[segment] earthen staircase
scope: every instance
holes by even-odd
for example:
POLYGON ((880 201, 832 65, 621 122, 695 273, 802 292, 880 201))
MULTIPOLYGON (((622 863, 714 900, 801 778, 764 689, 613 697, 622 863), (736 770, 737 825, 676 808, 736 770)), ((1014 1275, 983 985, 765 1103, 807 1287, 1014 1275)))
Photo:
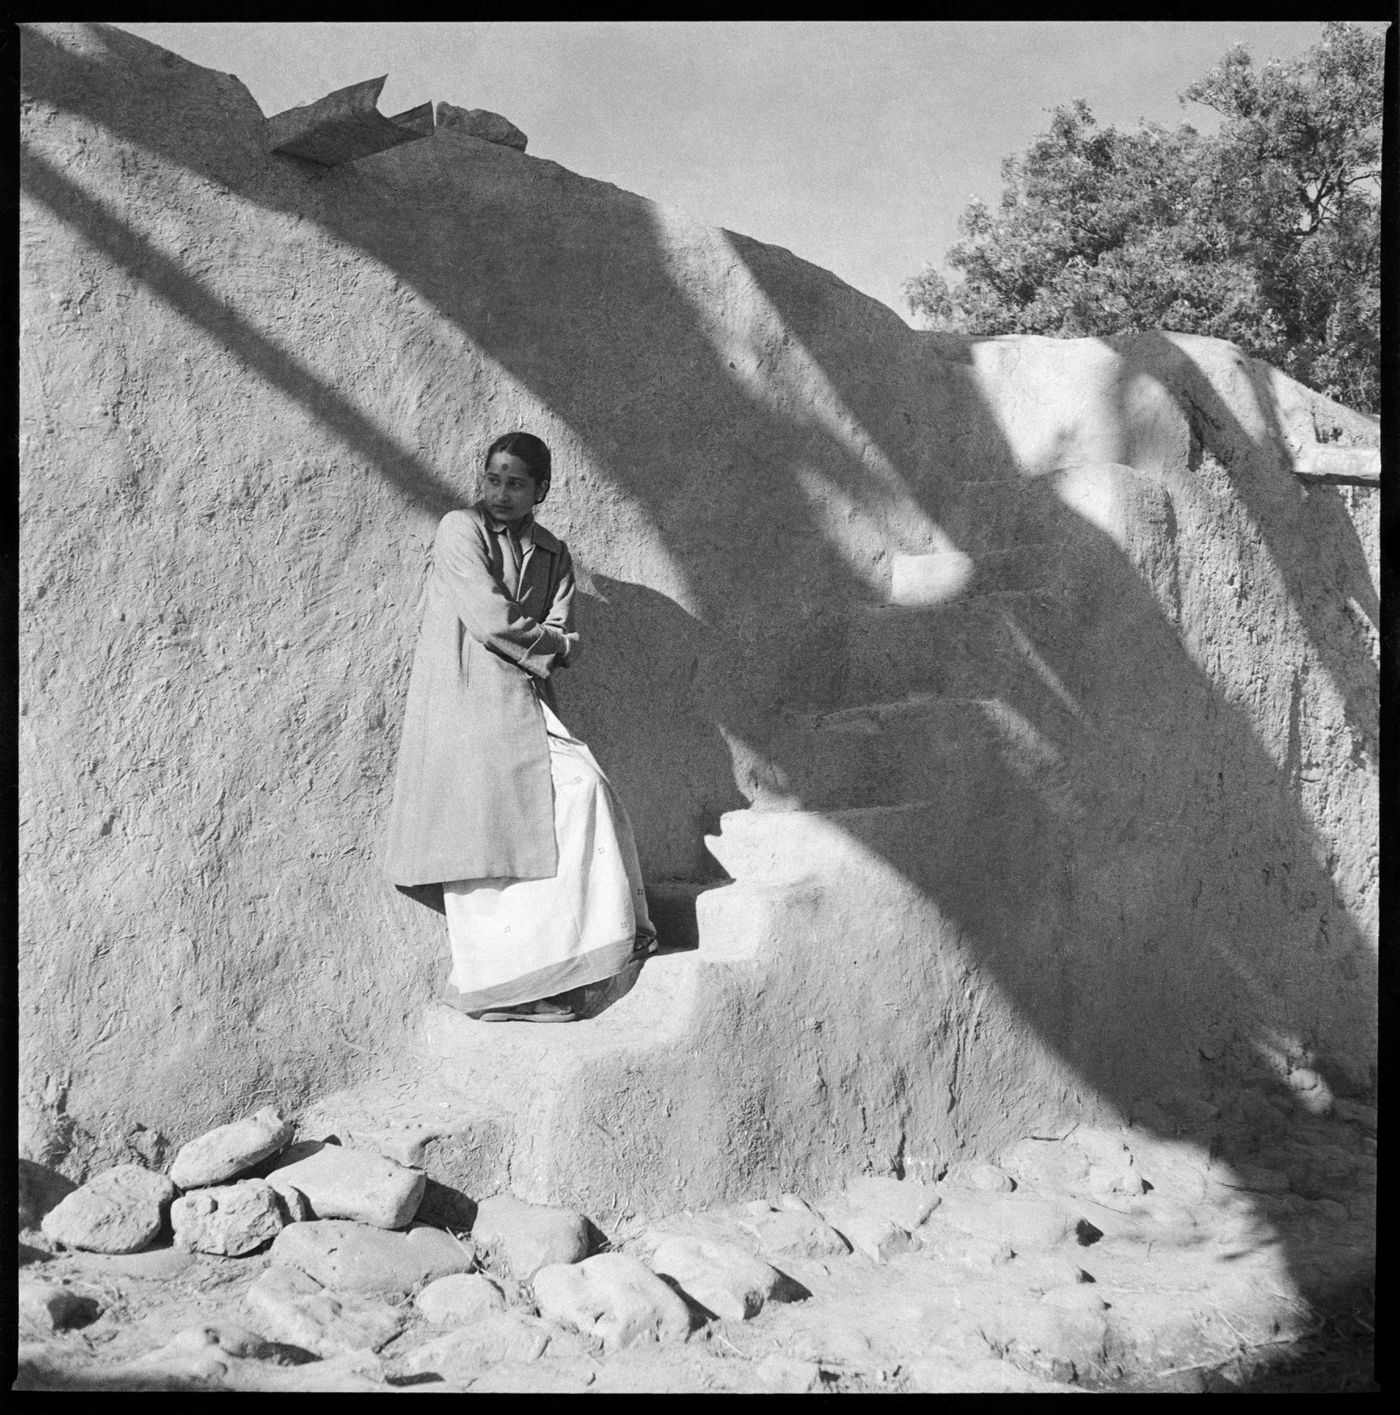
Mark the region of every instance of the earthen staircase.
MULTIPOLYGON (((770 747, 782 787, 727 815, 709 845, 733 882, 716 886, 670 884, 650 890, 666 952, 612 983, 582 1023, 562 1026, 481 1025, 436 1002, 426 1007, 413 1056, 395 1059, 374 1081, 324 1099, 302 1118, 301 1133, 336 1131, 347 1142, 372 1144, 425 1167, 446 1189, 476 1196, 508 1189, 529 1200, 569 1204, 603 1222, 722 1200, 758 1179, 808 1164, 821 1136, 789 1149, 789 1164, 762 1150, 783 1151, 775 1120, 719 1067, 729 1048, 752 1046, 755 1029, 774 1047, 806 1045, 821 1021, 800 1013, 802 1001, 769 989, 769 1021, 761 1019, 769 961, 815 931, 845 879, 880 857, 917 879, 909 851, 931 813, 947 818, 1006 774, 999 768, 1023 727, 1002 700, 1019 679, 1045 685, 1025 628, 1044 636, 1063 626, 1065 589, 1075 559, 1068 539, 1049 533, 1074 521, 1055 514, 1044 490, 1012 480, 964 483, 945 527, 960 550, 895 559, 895 587, 906 603, 851 606, 847 638, 825 701, 792 709, 776 727, 770 747)), ((961 863, 942 887, 975 891, 976 875, 961 863)))

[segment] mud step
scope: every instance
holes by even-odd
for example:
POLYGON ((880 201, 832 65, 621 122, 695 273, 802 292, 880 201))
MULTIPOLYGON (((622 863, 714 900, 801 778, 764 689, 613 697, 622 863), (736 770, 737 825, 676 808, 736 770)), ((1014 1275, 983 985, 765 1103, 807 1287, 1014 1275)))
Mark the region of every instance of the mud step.
POLYGON ((1064 593, 1080 559, 1073 544, 1067 541, 1024 543, 1007 548, 976 553, 960 550, 944 550, 921 554, 900 554, 893 556, 890 603, 907 607, 940 607, 966 598, 1010 592, 1030 593, 1056 597, 1064 593))
POLYGON ((418 1040, 422 1051, 434 1059, 445 1082, 459 1082, 478 1095, 504 1086, 497 1098, 507 1109, 520 1106, 519 1078, 524 1074, 537 1078, 561 1061, 609 1050, 637 1050, 673 1040, 681 1035, 695 995, 697 979, 705 964, 699 951, 656 955, 639 970, 635 966, 596 989, 585 1020, 567 1024, 479 1023, 443 1003, 432 1004, 425 1010, 418 1040))
MULTIPOLYGON (((957 794, 994 775, 1003 757, 1002 731, 994 716, 991 700, 950 698, 939 695, 911 695, 903 699, 791 720, 773 734, 769 757, 781 775, 788 807, 811 811, 837 811, 850 808, 885 807, 957 794)), ((760 803, 771 811, 771 801, 760 803)))
POLYGON ((665 953, 693 950, 699 946, 699 926, 697 920, 697 902, 704 892, 718 886, 716 881, 664 880, 646 883, 646 895, 651 922, 657 933, 661 951, 665 953))
POLYGON ((850 860, 852 841, 865 842, 865 848, 874 854, 917 833, 920 822, 938 809, 933 801, 919 800, 896 804, 825 810, 742 810, 723 814, 719 834, 706 837, 706 846, 735 881, 761 880, 780 885, 819 877, 850 860))
POLYGON ((1027 543, 1060 543, 1073 539, 1078 529, 1059 498, 1042 483, 1019 478, 958 484, 946 501, 934 510, 934 519, 958 548, 975 556, 1011 549, 1027 543))
MULTIPOLYGON (((1011 840, 1025 857, 1027 874, 1036 873, 1030 857, 1045 853, 1057 815, 1079 811, 1074 786, 1055 747, 1016 716, 994 705, 976 705, 992 732, 974 738, 976 749, 944 747, 924 774, 892 775, 893 791, 908 791, 902 799, 800 809, 736 811, 724 814, 718 834, 706 837, 707 846, 732 879, 788 886, 800 881, 834 881, 862 868, 863 860, 875 868, 891 865, 911 879, 941 877, 953 860, 970 886, 987 874, 978 861, 1002 856, 1011 840)), ((844 780, 857 789, 856 775, 869 764, 856 757, 844 780)))
MULTIPOLYGON (((337 1135, 343 1143, 378 1148, 403 1162, 422 1166, 434 1181, 424 1202, 442 1211, 437 1221, 469 1221, 469 1199, 505 1191, 546 1203, 564 1181, 557 1149, 574 1125, 569 1099, 587 1095, 596 1110, 622 1112, 647 1077, 682 1059, 703 971, 726 966, 706 962, 698 951, 655 956, 614 989, 612 1005, 589 1019, 567 1024, 480 1023, 439 1002, 426 1006, 413 1051, 362 1084, 321 1098, 298 1118, 303 1137, 337 1135)), ((590 1134, 577 1152, 586 1155, 600 1187, 607 1172, 607 1142, 590 1134)))
POLYGON ((1071 656, 1074 629, 1064 608, 1050 595, 1010 591, 954 601, 942 607, 873 606, 857 609, 847 623, 845 680, 833 708, 903 698, 915 693, 960 697, 996 697, 1045 677, 1057 678, 1056 665, 1071 656))

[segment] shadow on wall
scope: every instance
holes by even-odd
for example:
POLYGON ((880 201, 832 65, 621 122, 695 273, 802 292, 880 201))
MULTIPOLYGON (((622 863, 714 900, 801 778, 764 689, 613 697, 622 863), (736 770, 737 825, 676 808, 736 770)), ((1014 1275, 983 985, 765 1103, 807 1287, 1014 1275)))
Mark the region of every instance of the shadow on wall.
MULTIPOLYGON (((978 493, 956 486, 949 469, 972 462, 984 484, 1019 485, 1046 540, 1074 546, 1076 571, 1053 601, 1007 600, 1003 620, 1020 656, 983 655, 959 693, 969 702, 998 704, 1057 767, 1029 772, 1014 754, 991 761, 977 791, 945 797, 915 844, 890 862, 927 893, 1039 1037, 1117 1108, 1131 1114, 1141 1098, 1249 1069, 1256 1048, 1306 1051, 1340 1093, 1367 1083, 1351 1059, 1329 1057, 1331 1039, 1371 1034, 1360 989, 1333 990, 1319 1012, 1312 976, 1370 948, 1335 898, 1326 843, 1303 816, 1292 781, 1242 708, 1227 700, 1184 648, 1175 622, 1111 537, 1067 507, 1046 482, 1024 483, 995 416, 947 342, 923 337, 827 275, 739 237, 727 242, 751 273, 771 339, 744 367, 694 312, 705 292, 676 288, 674 256, 642 202, 611 192, 606 223, 562 225, 567 192, 533 183, 528 213, 493 208, 494 187, 471 209, 398 204, 395 189, 422 190, 441 158, 427 141, 322 177, 278 168, 238 189, 249 200, 304 212, 397 273, 574 431, 581 445, 648 514, 692 589, 693 614, 649 587, 599 575, 579 611, 589 655, 563 693, 647 836, 684 848, 723 811, 773 785, 819 807, 821 785, 777 731, 781 710, 848 703, 861 686, 835 681, 827 634, 850 632, 851 608, 878 602, 872 571, 833 530, 830 507, 848 503, 893 526, 911 506, 937 526, 978 493), (796 344, 837 420, 814 418, 811 400, 764 369, 765 353, 796 344), (876 356, 890 339, 918 343, 937 378, 891 370, 876 356), (504 219, 523 235, 516 243, 473 241, 472 232, 504 219), (471 279, 440 251, 471 248, 471 279)), ((1362 741, 1374 743, 1374 689, 1354 669, 1355 629, 1314 579, 1319 520, 1267 474, 1280 433, 1266 382, 1255 381, 1263 432, 1244 430, 1186 354, 1166 339, 1116 342, 1124 380, 1156 379, 1178 399, 1204 450, 1229 468, 1306 630, 1313 658, 1338 687, 1362 741)), ((429 512, 446 508, 449 484, 431 465, 342 399, 303 361, 246 323, 51 165, 26 156, 23 189, 309 410, 429 512)), ((38 96, 102 123, 120 124, 123 111, 82 62, 56 50, 38 70, 59 79, 38 96)), ((118 133, 219 182, 240 178, 235 158, 206 152, 172 125, 118 133)), ((1356 581, 1365 559, 1338 498, 1324 501, 1327 539, 1356 581)), ((938 643, 947 610, 909 616, 910 656, 938 643)), ((107 29, 103 41, 149 68, 149 47, 107 29)), ((1128 462, 1135 434, 1125 392, 1123 438, 1128 462)))

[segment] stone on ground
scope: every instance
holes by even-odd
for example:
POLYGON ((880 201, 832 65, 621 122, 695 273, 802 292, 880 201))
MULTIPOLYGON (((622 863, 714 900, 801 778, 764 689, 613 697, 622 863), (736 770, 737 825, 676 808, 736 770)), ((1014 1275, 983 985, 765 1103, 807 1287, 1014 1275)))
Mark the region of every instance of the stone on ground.
POLYGON ((823 1385, 821 1369, 818 1364, 778 1354, 774 1354, 755 1362, 743 1387, 761 1393, 813 1393, 821 1390, 823 1385))
POLYGON ((438 1324, 458 1324, 475 1321, 493 1312, 506 1309, 506 1299, 499 1286, 486 1275, 478 1273, 454 1273, 431 1281, 416 1295, 415 1306, 428 1321, 438 1324))
POLYGON ((401 1233, 340 1219, 293 1224, 280 1230, 271 1249, 272 1262, 299 1269, 325 1287, 340 1291, 393 1295, 408 1293, 419 1285, 450 1274, 468 1272, 476 1265, 473 1245, 436 1228, 420 1227, 401 1233))
POLYGON ((1015 1251, 1049 1248, 1074 1237, 1078 1215, 1052 1200, 1031 1197, 1019 1191, 1009 1194, 988 1194, 965 1191, 945 1194, 943 1203, 930 1224, 945 1224, 974 1236, 1009 1245, 1015 1251))
POLYGON ((40 1333, 48 1333, 88 1325, 103 1311, 102 1303, 93 1295, 76 1291, 59 1282, 21 1278, 18 1288, 18 1310, 21 1326, 40 1333))
POLYGON ((845 1198, 850 1208, 885 1219, 909 1232, 917 1228, 940 1204, 940 1195, 934 1187, 913 1179, 900 1180, 892 1177, 870 1176, 855 1176, 845 1182, 845 1198))
POLYGON ((224 1256, 239 1256, 252 1252, 271 1240, 285 1225, 282 1201, 276 1192, 264 1182, 254 1180, 196 1190, 175 1200, 171 1207, 171 1218, 176 1244, 191 1250, 224 1256))
POLYGON ((966 1163, 952 1166, 943 1181, 943 1190, 963 1188, 990 1193, 1012 1192, 1016 1187, 1016 1181, 1007 1171, 997 1165, 986 1163, 966 1163))
POLYGON ((671 1238, 662 1242, 651 1255, 650 1266, 655 1273, 673 1278, 690 1298, 720 1318, 743 1321, 757 1315, 767 1301, 780 1298, 789 1285, 781 1273, 743 1248, 736 1245, 693 1238, 671 1238))
POLYGON ((40 1228, 47 1237, 67 1247, 102 1253, 130 1253, 144 1248, 159 1234, 176 1191, 170 1179, 135 1165, 121 1165, 103 1172, 67 1196, 45 1215, 40 1228))
POLYGON ((850 1212, 849 1214, 827 1213, 831 1224, 850 1244, 853 1250, 877 1263, 884 1262, 899 1254, 909 1252, 913 1246, 913 1239, 906 1229, 882 1216, 861 1212, 850 1212))
POLYGON ((795 1193, 784 1193, 779 1195, 774 1206, 779 1209, 800 1212, 810 1213, 815 1212, 814 1207, 795 1193))
POLYGON ((274 1340, 310 1351, 323 1357, 378 1351, 403 1330, 408 1314, 390 1304, 370 1298, 326 1291, 314 1278, 292 1267, 272 1266, 251 1285, 244 1299, 258 1320, 261 1330, 274 1340))
POLYGON ((282 1183, 277 1186, 269 1185, 278 1199, 284 1224, 311 1221, 316 1217, 306 1196, 293 1185, 282 1183))
POLYGON ((666 1342, 685 1339, 690 1329, 690 1313, 683 1299, 641 1261, 622 1253, 603 1253, 574 1264, 560 1264, 543 1267, 534 1275, 533 1288, 541 1317, 600 1341, 606 1351, 644 1341, 666 1342))
POLYGON ((1059 1190, 1074 1194, 1108 1197, 1122 1195, 1133 1196, 1143 1193, 1142 1175, 1135 1169, 1133 1153, 1120 1134, 1110 1131, 1085 1127, 1062 1140, 1022 1139, 1002 1154, 1000 1164, 1018 1183, 1047 1192, 1059 1190))
POLYGON ((327 1144, 313 1153, 267 1172, 267 1182, 278 1191, 290 1186, 304 1195, 317 1219, 346 1219, 387 1229, 399 1229, 410 1222, 418 1209, 426 1183, 426 1176, 373 1151, 327 1144))
MULTIPOLYGON (((750 1252, 757 1252, 758 1244, 755 1234, 730 1213, 706 1212, 666 1215, 649 1226, 645 1231, 628 1243, 627 1250, 644 1259, 649 1259, 659 1245, 670 1238, 692 1238, 712 1242, 729 1244, 750 1252)), ((798 1212, 811 1215, 811 1210, 804 1208, 798 1212)))
POLYGON ((417 1345, 398 1360, 399 1370, 406 1374, 432 1373, 452 1382, 475 1380, 485 1369, 503 1362, 532 1362, 538 1360, 550 1346, 554 1332, 545 1322, 520 1311, 507 1310, 487 1313, 467 1327, 432 1336, 417 1345))
POLYGON ((282 1118, 274 1108, 268 1106, 252 1116, 207 1132, 181 1147, 170 1168, 171 1181, 182 1190, 215 1185, 236 1177, 284 1148, 292 1138, 293 1126, 282 1118))
POLYGON ((845 1255, 851 1247, 837 1231, 816 1214, 769 1209, 765 1211, 738 1215, 739 1224, 752 1235, 762 1253, 771 1257, 822 1258, 845 1255))
MULTIPOLYGON (((1104 1372, 1110 1330, 1108 1316, 1104 1311, 1067 1310, 1034 1298, 1019 1299, 1007 1295, 980 1316, 979 1326, 995 1352, 1019 1367, 1045 1379, 1068 1382, 1104 1372)), ((1080 1290, 1093 1292, 1092 1286, 1080 1290)))
POLYGON ((923 1226, 913 1235, 917 1248, 928 1256, 941 1262, 957 1264, 974 1271, 990 1270, 1010 1262, 1016 1255, 1010 1244, 1003 1240, 966 1233, 947 1224, 936 1221, 923 1226))
POLYGON ((564 1209, 526 1203, 507 1193, 480 1200, 471 1232, 472 1239, 494 1264, 519 1280, 527 1280, 544 1266, 575 1263, 587 1256, 589 1243, 588 1223, 581 1215, 564 1209))
POLYGON ((278 1346, 260 1333, 240 1324, 218 1322, 200 1324, 185 1328, 159 1348, 133 1360, 131 1366, 184 1368, 192 1373, 227 1374, 230 1359, 264 1360, 278 1355, 278 1346))

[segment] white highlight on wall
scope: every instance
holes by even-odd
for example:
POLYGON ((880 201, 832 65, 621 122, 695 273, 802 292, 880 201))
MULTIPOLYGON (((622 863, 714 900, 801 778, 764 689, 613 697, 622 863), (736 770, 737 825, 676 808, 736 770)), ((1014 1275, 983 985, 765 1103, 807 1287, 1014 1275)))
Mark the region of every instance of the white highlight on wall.
POLYGON ((956 550, 944 531, 926 514, 889 457, 846 404, 818 361, 789 328, 726 234, 675 210, 653 204, 652 211, 659 249, 678 293, 686 300, 697 326, 730 376, 759 405, 837 447, 851 463, 848 476, 835 476, 809 461, 794 469, 796 480, 822 529, 856 575, 882 595, 887 583, 882 561, 893 527, 903 542, 956 550))

